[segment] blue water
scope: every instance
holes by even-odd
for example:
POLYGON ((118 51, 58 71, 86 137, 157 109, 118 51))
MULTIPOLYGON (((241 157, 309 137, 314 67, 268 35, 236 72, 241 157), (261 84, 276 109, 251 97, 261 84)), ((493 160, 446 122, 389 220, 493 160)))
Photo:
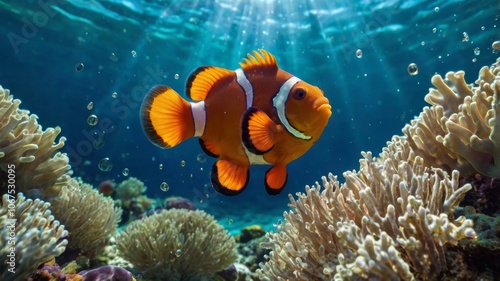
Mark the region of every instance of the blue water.
POLYGON ((287 209, 288 195, 303 191, 306 184, 311 185, 329 172, 341 176, 344 171, 357 169, 361 151, 372 151, 376 156, 392 135, 401 135, 401 128, 422 110, 432 74, 465 69, 467 82, 473 83, 481 66, 491 64, 499 54, 492 54, 491 43, 500 39, 500 4, 496 1, 399 1, 263 0, 174 1, 146 0, 112 1, 54 0, 26 1, 1 0, 0 8, 0 84, 22 101, 22 107, 38 115, 43 128, 60 126, 67 141, 64 151, 69 153, 74 174, 95 185, 105 179, 124 180, 123 169, 146 183, 149 197, 174 195, 188 197, 230 227, 254 222, 269 226, 287 209), (209 172, 214 159, 208 157, 204 164, 197 161, 198 154, 203 154, 196 139, 191 139, 170 150, 162 150, 151 144, 142 133, 138 112, 143 97, 152 85, 167 84, 183 94, 185 81, 192 70, 202 65, 213 65, 234 69, 246 54, 262 47, 275 55, 281 68, 323 89, 332 106, 332 117, 321 138, 311 150, 288 166, 289 173, 288 184, 282 194, 273 197, 264 192, 263 179, 267 166, 252 166, 249 187, 237 197, 226 197, 215 193, 210 186, 209 172), (107 156, 113 164, 111 171, 105 172, 98 169, 98 162, 107 156), (407 67, 411 62, 418 65, 419 74, 408 75, 407 67), (87 117, 94 113, 100 120, 96 126, 87 125, 87 117), (162 181, 170 186, 168 193, 160 190, 162 181), (80 72, 74 67, 81 63, 85 66, 80 72), (91 111, 86 108, 91 101, 95 105, 91 111), (361 58, 355 57, 358 49, 363 53, 361 58), (98 138, 102 147, 92 145, 98 138))

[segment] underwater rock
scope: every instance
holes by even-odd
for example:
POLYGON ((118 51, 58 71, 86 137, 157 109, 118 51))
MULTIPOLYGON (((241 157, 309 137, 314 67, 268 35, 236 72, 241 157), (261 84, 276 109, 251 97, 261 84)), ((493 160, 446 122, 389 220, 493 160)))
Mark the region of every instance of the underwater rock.
POLYGON ((253 239, 264 236, 267 232, 259 225, 250 225, 252 226, 247 226, 242 229, 241 233, 238 237, 237 242, 245 243, 253 239))
POLYGON ((238 258, 237 262, 242 265, 243 265, 249 270, 253 272, 258 268, 260 263, 265 261, 265 256, 269 254, 270 250, 262 247, 259 245, 263 242, 268 242, 266 235, 261 237, 257 238, 251 240, 246 243, 237 243, 238 251, 238 258))
POLYGON ((172 209, 182 209, 193 210, 197 210, 197 207, 189 200, 185 198, 181 197, 168 197, 165 201, 167 210, 172 209))
POLYGON ((500 215, 500 178, 495 179, 485 176, 478 174, 476 174, 467 178, 463 179, 464 182, 472 184, 473 188, 470 192, 467 193, 462 205, 469 205, 473 207, 480 213, 491 216, 500 215))
POLYGON ((225 281, 234 281, 238 280, 238 273, 236 268, 234 264, 233 264, 226 269, 215 273, 225 281))

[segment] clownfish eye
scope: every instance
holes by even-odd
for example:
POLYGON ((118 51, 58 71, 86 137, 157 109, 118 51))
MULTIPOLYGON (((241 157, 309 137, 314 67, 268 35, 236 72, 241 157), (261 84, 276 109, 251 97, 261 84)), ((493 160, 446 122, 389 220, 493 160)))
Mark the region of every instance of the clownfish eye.
POLYGON ((300 100, 304 99, 306 96, 306 91, 304 90, 305 89, 300 88, 296 89, 293 93, 293 96, 295 99, 300 100))

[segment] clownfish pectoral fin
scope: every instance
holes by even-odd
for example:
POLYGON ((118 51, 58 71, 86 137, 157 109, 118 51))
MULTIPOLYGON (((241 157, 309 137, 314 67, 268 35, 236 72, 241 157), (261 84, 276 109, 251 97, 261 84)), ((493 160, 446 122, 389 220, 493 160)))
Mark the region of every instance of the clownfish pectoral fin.
POLYGON ((220 154, 220 150, 218 146, 215 144, 209 141, 206 141, 201 138, 199 138, 199 142, 200 146, 205 153, 211 157, 213 157, 218 158, 220 154))
POLYGON ((287 182, 287 173, 286 166, 284 165, 275 165, 268 170, 265 175, 265 184, 266 190, 269 195, 276 195, 278 194, 282 191, 285 186, 287 182))
POLYGON ((211 182, 214 189, 218 192, 222 194, 231 196, 236 195, 243 191, 246 186, 247 186, 249 177, 249 166, 243 166, 227 160, 222 159, 219 160, 213 165, 211 173, 211 182))
POLYGON ((201 101, 205 99, 213 85, 225 77, 228 77, 232 75, 235 75, 233 71, 226 69, 218 67, 207 66, 199 67, 191 73, 186 83, 186 92, 189 98, 195 101, 201 101))
POLYGON ((142 104, 140 112, 143 131, 149 140, 156 145, 162 148, 170 148, 191 137, 194 135, 194 123, 190 103, 185 100, 176 92, 168 86, 159 85, 152 88, 146 95, 142 104))
POLYGON ((262 155, 269 151, 274 147, 276 134, 277 130, 277 126, 265 112, 255 107, 249 107, 243 115, 242 124, 242 139, 244 144, 249 151, 255 154, 262 155))
POLYGON ((271 73, 275 73, 278 71, 278 67, 276 59, 272 54, 262 49, 257 51, 253 51, 253 54, 247 54, 247 58, 243 58, 243 62, 240 62, 240 66, 244 71, 249 71, 255 68, 263 69, 267 69, 271 71, 271 73))

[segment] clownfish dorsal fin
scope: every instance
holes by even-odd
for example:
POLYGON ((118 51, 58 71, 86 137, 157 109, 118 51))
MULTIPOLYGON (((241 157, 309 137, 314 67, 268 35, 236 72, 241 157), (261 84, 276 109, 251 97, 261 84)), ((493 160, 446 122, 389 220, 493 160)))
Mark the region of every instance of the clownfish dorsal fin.
POLYGON ((247 58, 243 58, 243 62, 240 62, 240 67, 245 71, 249 71, 253 69, 258 68, 262 69, 263 68, 268 69, 274 73, 277 72, 278 68, 277 62, 275 56, 270 53, 262 49, 257 50, 259 51, 253 51, 253 54, 248 53, 247 58))
POLYGON ((287 173, 286 166, 284 165, 276 164, 267 171, 265 175, 265 184, 266 192, 270 195, 276 195, 280 193, 283 189, 285 186, 287 182, 287 173))
POLYGON ((278 131, 277 126, 265 112, 255 107, 251 107, 243 114, 242 125, 242 140, 247 149, 251 152, 258 155, 262 155, 269 151, 274 147, 276 135, 278 131))
POLYGON ((213 187, 216 191, 225 195, 233 196, 238 194, 244 190, 248 183, 249 177, 249 167, 247 166, 240 165, 231 161, 223 159, 221 159, 213 164, 211 175, 211 182, 213 187))
POLYGON ((193 71, 188 78, 186 84, 186 92, 189 98, 195 101, 200 101, 205 100, 208 93, 212 88, 215 84, 223 78, 234 74, 234 72, 230 70, 218 67, 208 66, 202 66, 193 71))

